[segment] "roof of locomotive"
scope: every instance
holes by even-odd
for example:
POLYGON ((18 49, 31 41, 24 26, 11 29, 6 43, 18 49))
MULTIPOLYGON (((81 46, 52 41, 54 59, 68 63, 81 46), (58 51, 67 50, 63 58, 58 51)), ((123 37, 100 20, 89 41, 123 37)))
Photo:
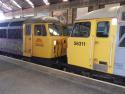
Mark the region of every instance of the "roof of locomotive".
POLYGON ((28 18, 23 22, 26 23, 42 23, 40 22, 45 23, 60 23, 60 22, 57 18, 53 17, 34 17, 32 18, 28 18))
POLYGON ((60 23, 60 22, 57 18, 53 17, 30 17, 28 18, 18 18, 5 20, 0 22, 1 23, 5 23, 8 22, 6 23, 18 22, 22 21, 24 23, 60 23))
POLYGON ((124 10, 125 6, 115 6, 113 7, 108 7, 96 10, 89 12, 85 14, 84 13, 82 17, 81 15, 81 17, 76 19, 77 20, 87 19, 85 20, 89 19, 93 19, 106 18, 117 18, 119 16, 119 12, 122 12, 120 10, 124 11, 125 13, 125 8, 124 10))
POLYGON ((14 22, 25 21, 27 19, 25 18, 15 18, 13 19, 8 19, 0 21, 0 23, 4 23, 8 22, 9 23, 14 22))

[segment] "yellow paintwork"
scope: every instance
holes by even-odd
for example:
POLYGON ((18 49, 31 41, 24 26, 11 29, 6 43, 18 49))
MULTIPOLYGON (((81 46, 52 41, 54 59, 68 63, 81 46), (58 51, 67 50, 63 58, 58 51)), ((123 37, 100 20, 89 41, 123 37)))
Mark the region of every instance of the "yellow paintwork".
MULTIPOLYGON (((77 38, 73 37, 70 37, 68 40, 68 50, 67 48, 68 54, 67 52, 68 56, 68 63, 72 65, 75 65, 80 67, 84 67, 90 69, 92 69, 92 65, 91 58, 90 59, 92 50, 90 49, 92 49, 90 43, 91 41, 90 40, 92 39, 88 38, 81 38, 75 37, 77 38), (86 44, 86 46, 82 47, 84 46, 76 46, 74 45, 74 41, 79 42, 85 42, 86 44)), ((87 21, 89 20, 85 20, 85 22, 87 21)))
MULTIPOLYGON (((25 34, 25 23, 23 26, 23 55, 29 57, 33 56, 32 55, 32 36, 26 35, 25 34)), ((31 27, 32 27, 32 26, 31 25, 31 27)))
MULTIPOLYGON (((47 58, 53 58, 62 56, 66 55, 66 50, 67 46, 66 44, 68 43, 62 43, 63 39, 64 40, 66 41, 67 37, 61 36, 51 36, 49 32, 48 25, 49 24, 51 23, 35 23, 33 24, 32 25, 32 35, 30 36, 26 36, 25 33, 24 34, 23 37, 24 35, 23 40, 23 49, 24 47, 23 54, 24 56, 31 57, 47 58), (47 33, 47 36, 35 36, 34 31, 34 26, 36 25, 40 25, 38 24, 43 25, 45 25, 47 33), (60 42, 60 44, 54 45, 54 41, 56 41, 60 42), (64 48, 61 46, 65 46, 64 48), (32 49, 29 51, 27 50, 32 49), (57 50, 54 50, 55 49, 57 50)), ((24 32, 25 32, 25 24, 24 26, 24 32)))
POLYGON ((96 19, 84 20, 76 21, 76 23, 79 22, 85 22, 90 21, 91 23, 91 32, 90 37, 86 38, 76 37, 70 37, 68 40, 67 57, 68 55, 68 64, 77 66, 82 67, 89 69, 93 69, 93 65, 95 64, 99 64, 99 61, 103 61, 107 62, 108 70, 107 68, 107 73, 108 73, 112 74, 113 72, 114 60, 115 49, 116 41, 115 43, 116 37, 117 25, 112 25, 112 19, 114 18, 104 18, 102 19, 96 19), (107 38, 96 37, 96 32, 97 22, 99 22, 100 21, 110 21, 110 24, 109 37, 107 38), (74 43, 75 41, 80 42, 85 42, 85 46, 78 46, 74 45, 74 43))

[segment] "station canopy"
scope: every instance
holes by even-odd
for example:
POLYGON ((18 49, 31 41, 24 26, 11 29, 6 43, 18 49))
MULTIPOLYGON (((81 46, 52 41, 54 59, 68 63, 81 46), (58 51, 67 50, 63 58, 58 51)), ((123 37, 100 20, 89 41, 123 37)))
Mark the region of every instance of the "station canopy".
POLYGON ((49 5, 56 4, 64 2, 68 2, 77 1, 75 0, 0 0, 0 10, 4 12, 5 13, 13 11, 15 11, 23 9, 34 8, 40 6, 49 5))

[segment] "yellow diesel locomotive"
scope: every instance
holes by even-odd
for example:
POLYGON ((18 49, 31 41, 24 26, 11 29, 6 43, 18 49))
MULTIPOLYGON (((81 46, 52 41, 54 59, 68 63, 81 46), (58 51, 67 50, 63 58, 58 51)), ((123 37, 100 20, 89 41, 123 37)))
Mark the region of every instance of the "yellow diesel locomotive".
POLYGON ((47 17, 39 18, 32 17, 28 18, 24 18, 18 19, 8 20, 1 22, 0 23, 0 51, 2 52, 9 53, 21 56, 30 57, 34 57, 46 59, 54 59, 65 56, 66 54, 66 50, 67 46, 66 44, 67 40, 66 36, 63 36, 63 31, 61 23, 56 19, 51 17, 47 17))
MULTIPOLYGON (((9 20, 2 22, 0 22, 0 52, 4 52, 13 54, 30 58, 35 58, 47 60, 54 60, 54 61, 59 68, 64 69, 78 73, 78 72, 92 76, 96 74, 98 75, 98 73, 104 76, 104 78, 107 77, 111 76, 112 78, 117 80, 120 76, 120 81, 125 84, 125 50, 125 6, 117 6, 115 7, 109 7, 97 10, 84 14, 80 17, 82 18, 77 19, 73 27, 70 38, 69 36, 68 39, 68 43, 67 41, 67 37, 63 32, 62 26, 57 19, 43 18, 26 18, 9 20), (68 62, 64 61, 63 60, 66 55, 67 55, 68 62), (63 61, 57 61, 61 59, 63 61)), ((47 63, 47 61, 44 61, 44 63, 47 63)), ((52 62, 49 61, 51 64, 52 62)), ((51 67, 53 67, 52 64, 51 67)))
POLYGON ((97 10, 83 14, 83 16, 81 18, 77 19, 74 25, 73 30, 70 37, 68 39, 68 48, 67 50, 68 64, 77 67, 84 68, 88 70, 93 70, 104 73, 109 74, 125 77, 125 6, 118 6, 114 7, 109 7, 97 10))

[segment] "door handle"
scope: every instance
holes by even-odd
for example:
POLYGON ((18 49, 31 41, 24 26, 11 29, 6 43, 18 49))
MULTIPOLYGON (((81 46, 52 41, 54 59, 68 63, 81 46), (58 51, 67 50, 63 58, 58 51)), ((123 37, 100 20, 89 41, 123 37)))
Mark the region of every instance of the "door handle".
POLYGON ((98 58, 94 58, 94 62, 95 64, 98 63, 98 58))

